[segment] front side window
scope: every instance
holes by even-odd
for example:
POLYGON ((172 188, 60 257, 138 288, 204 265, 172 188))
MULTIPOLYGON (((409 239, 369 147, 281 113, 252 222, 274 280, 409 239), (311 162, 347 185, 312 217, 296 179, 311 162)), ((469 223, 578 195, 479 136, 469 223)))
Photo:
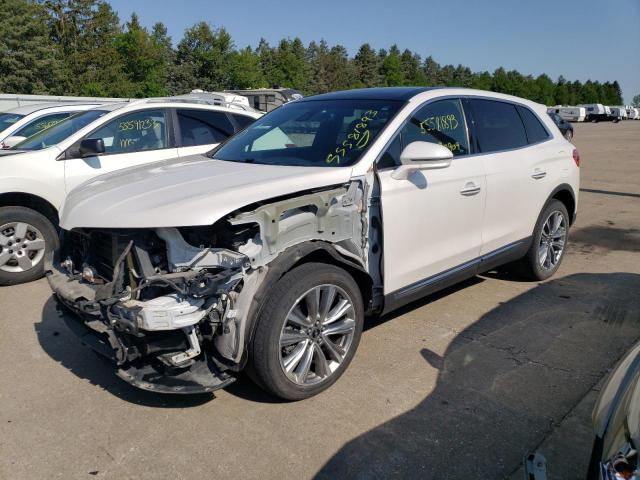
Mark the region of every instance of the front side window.
POLYGON ((101 110, 88 110, 71 116, 65 119, 51 127, 37 133, 13 147, 14 149, 27 150, 38 150, 58 144, 99 118, 108 112, 101 110))
POLYGON ((18 129, 12 134, 15 136, 19 136, 27 138, 41 131, 51 127, 59 123, 70 116, 72 112, 63 112, 43 116, 18 129))
POLYGON ((481 99, 471 99, 479 147, 482 153, 487 153, 518 148, 527 145, 527 138, 523 123, 514 105, 506 102, 481 99))
POLYGON ((549 134, 536 115, 528 108, 521 106, 517 106, 517 109, 524 124, 529 145, 532 144, 544 141, 549 138, 549 134))
POLYGON ((222 160, 251 163, 297 166, 338 167, 353 165, 404 103, 388 100, 315 100, 289 103, 282 106, 257 120, 222 146, 211 153, 213 158, 222 160))
POLYGON ((24 115, 8 113, 0 113, 0 132, 14 125, 18 121, 25 116, 24 115))
POLYGON ((423 141, 442 145, 451 150, 454 156, 468 155, 469 151, 469 143, 463 110, 460 99, 446 99, 429 103, 415 113, 401 131, 403 145, 405 146, 415 141, 423 141))
POLYGON ((177 112, 179 125, 181 134, 181 144, 183 147, 203 145, 219 143, 225 140, 234 134, 234 128, 224 112, 211 111, 195 109, 190 110, 180 109, 177 112))
POLYGON ((168 147, 166 110, 160 109, 158 110, 145 110, 129 113, 109 122, 105 125, 87 136, 87 138, 103 138, 106 154, 119 154, 161 149, 168 147))

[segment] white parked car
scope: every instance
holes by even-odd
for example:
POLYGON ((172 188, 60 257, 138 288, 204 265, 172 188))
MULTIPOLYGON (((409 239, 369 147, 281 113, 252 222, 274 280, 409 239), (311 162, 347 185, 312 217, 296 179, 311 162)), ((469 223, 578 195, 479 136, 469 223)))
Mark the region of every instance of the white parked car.
POLYGON ((79 113, 28 138, 11 149, 0 152, 0 286, 33 280, 42 276, 44 251, 54 249, 57 244, 58 211, 67 193, 80 184, 103 173, 127 167, 205 152, 247 126, 262 114, 248 107, 239 108, 225 103, 213 105, 200 99, 168 98, 105 105, 79 113))
POLYGON ((456 282, 508 262, 519 260, 533 279, 544 280, 555 273, 563 257, 570 227, 575 215, 579 188, 579 156, 573 145, 565 140, 546 112, 546 107, 520 98, 483 91, 455 88, 435 89, 410 87, 337 92, 296 100, 269 113, 209 154, 133 168, 96 178, 70 193, 62 210, 62 249, 47 256, 47 279, 60 300, 78 315, 66 317, 87 343, 114 361, 119 377, 140 388, 167 393, 208 392, 228 385, 245 365, 259 384, 279 397, 293 400, 313 396, 335 382, 353 358, 360 338, 365 314, 385 313, 456 282))
POLYGON ((0 148, 10 148, 38 132, 54 125, 74 114, 97 106, 97 104, 80 104, 76 103, 61 105, 43 104, 18 107, 5 113, 0 113, 0 148))

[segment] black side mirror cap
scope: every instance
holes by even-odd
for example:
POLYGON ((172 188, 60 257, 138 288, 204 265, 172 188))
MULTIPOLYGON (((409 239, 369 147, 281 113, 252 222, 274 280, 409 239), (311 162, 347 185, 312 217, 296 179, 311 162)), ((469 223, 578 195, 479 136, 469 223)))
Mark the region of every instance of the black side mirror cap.
POLYGON ((78 151, 79 151, 81 157, 84 157, 97 155, 104 154, 105 152, 104 140, 101 138, 90 138, 86 139, 83 139, 80 143, 78 151))

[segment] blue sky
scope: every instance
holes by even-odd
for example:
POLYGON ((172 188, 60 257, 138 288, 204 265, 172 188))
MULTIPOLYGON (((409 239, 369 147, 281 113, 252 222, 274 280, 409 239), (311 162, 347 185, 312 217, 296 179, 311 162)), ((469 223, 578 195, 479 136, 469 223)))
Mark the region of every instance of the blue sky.
POLYGON ((285 0, 272 2, 249 0, 235 2, 206 0, 109 0, 124 22, 135 10, 144 25, 150 26, 157 21, 163 21, 175 43, 181 38, 185 29, 199 21, 206 21, 215 27, 223 26, 229 31, 237 47, 256 46, 262 36, 273 44, 283 37, 299 37, 306 43, 323 38, 331 45, 341 43, 353 54, 362 43, 368 42, 375 48, 387 48, 395 42, 401 49, 408 48, 424 56, 432 55, 440 64, 463 64, 475 71, 486 70, 492 71, 499 66, 534 75, 546 73, 555 79, 561 74, 572 80, 618 80, 622 86, 625 103, 630 103, 632 97, 640 92, 640 0, 401 0, 385 1, 335 0, 297 1, 285 0))

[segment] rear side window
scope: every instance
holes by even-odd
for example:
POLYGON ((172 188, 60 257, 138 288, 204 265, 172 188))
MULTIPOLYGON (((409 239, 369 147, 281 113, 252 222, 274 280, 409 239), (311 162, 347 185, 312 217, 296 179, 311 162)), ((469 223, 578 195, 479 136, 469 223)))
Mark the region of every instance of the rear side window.
POLYGON ((183 147, 203 145, 219 143, 225 140, 234 134, 234 128, 225 113, 212 111, 194 109, 194 110, 179 109, 177 112, 179 125, 181 134, 181 144, 183 147))
POLYGON ((72 113, 68 112, 54 113, 56 114, 45 115, 37 119, 14 132, 13 135, 27 138, 39 132, 56 124, 69 117, 72 113))
POLYGON ((413 115, 410 120, 402 129, 402 141, 403 147, 415 141, 423 141, 440 144, 450 149, 455 156, 466 155, 470 152, 466 126, 461 103, 459 99, 446 99, 433 102, 426 105, 413 115))
POLYGON ((532 144, 544 141, 549 138, 549 134, 536 115, 532 111, 525 107, 521 106, 517 106, 517 109, 525 126, 526 133, 529 144, 532 144))
POLYGON ((241 115, 233 114, 234 119, 238 124, 241 130, 245 128, 255 121, 255 119, 246 115, 241 115))
POLYGON ((472 99, 471 103, 474 115, 478 143, 481 153, 487 153, 518 148, 527 145, 527 137, 523 123, 516 109, 515 105, 509 103, 498 101, 479 99, 472 99))

